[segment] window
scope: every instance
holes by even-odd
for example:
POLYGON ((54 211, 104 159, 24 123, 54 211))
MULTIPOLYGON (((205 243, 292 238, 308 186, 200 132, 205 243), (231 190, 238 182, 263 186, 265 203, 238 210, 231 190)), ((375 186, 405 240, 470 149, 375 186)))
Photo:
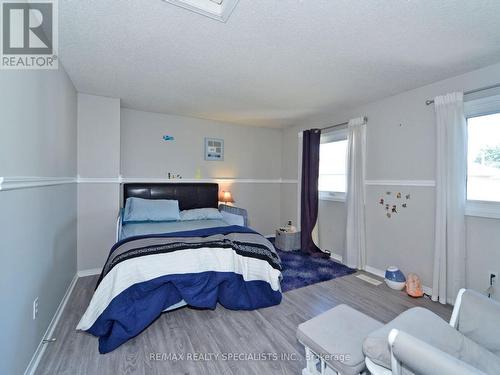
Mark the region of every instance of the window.
POLYGON ((318 187, 320 199, 326 200, 345 201, 346 185, 347 139, 347 134, 345 129, 340 131, 332 132, 322 135, 322 142, 320 146, 320 155, 319 176, 318 187))
POLYGON ((467 196, 466 215, 475 216, 495 218, 500 218, 500 95, 495 95, 465 102, 465 113, 467 120, 467 189, 467 196))
POLYGON ((500 202, 500 113, 467 118, 468 140, 468 162, 467 185, 467 200, 491 201, 500 202))

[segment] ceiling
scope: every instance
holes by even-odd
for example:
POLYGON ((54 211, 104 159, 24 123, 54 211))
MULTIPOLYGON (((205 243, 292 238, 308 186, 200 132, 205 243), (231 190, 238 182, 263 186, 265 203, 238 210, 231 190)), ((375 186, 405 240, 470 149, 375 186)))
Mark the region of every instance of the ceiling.
POLYGON ((500 1, 430 0, 240 0, 226 24, 159 0, 60 0, 59 5, 60 58, 64 66, 79 92, 121 98, 122 107, 250 125, 280 127, 303 124, 314 119, 329 119, 337 110, 362 104, 500 61, 500 1))

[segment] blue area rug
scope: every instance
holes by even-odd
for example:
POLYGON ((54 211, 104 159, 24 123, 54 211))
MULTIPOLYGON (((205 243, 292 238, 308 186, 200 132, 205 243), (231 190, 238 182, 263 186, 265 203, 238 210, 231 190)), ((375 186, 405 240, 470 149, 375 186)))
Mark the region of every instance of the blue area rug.
MULTIPOLYGON (((282 269, 283 279, 281 283, 282 292, 286 292, 291 290, 300 288, 317 283, 333 279, 351 274, 357 271, 330 259, 314 258, 307 255, 300 250, 294 251, 283 251, 276 249, 278 254, 281 258, 283 270, 282 269)), ((270 240, 274 245, 274 239, 270 238, 270 240)))

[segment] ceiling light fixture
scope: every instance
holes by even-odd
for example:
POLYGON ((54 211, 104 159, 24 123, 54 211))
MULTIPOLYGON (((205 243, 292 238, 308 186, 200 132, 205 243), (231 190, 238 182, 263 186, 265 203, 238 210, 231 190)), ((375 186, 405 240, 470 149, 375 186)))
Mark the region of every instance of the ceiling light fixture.
POLYGON ((197 13, 217 20, 222 22, 226 22, 229 17, 236 6, 239 0, 161 0, 164 2, 172 4, 197 13))

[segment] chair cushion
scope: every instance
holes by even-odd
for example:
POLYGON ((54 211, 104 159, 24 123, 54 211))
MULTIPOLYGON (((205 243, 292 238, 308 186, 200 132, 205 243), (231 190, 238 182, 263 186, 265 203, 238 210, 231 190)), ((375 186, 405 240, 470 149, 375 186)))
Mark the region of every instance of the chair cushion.
POLYGON ((365 369, 364 356, 362 350, 363 339, 371 332, 381 327, 381 323, 366 315, 345 305, 340 305, 306 322, 299 325, 297 332, 297 338, 304 346, 308 347, 317 354, 322 356, 329 365, 343 374, 350 375, 358 374, 365 369))
POLYGON ((494 354, 500 357, 500 302, 491 299, 472 290, 466 290, 462 297, 462 301, 458 318, 458 330, 467 337, 480 345, 494 354))
POLYGON ((366 356, 370 358, 375 363, 390 369, 390 350, 388 342, 388 335, 391 329, 395 328, 411 335, 443 351, 488 374, 500 374, 500 359, 492 353, 477 344, 463 335, 438 316, 427 309, 416 307, 403 312, 396 318, 381 328, 368 335, 363 344, 363 350, 366 356))

